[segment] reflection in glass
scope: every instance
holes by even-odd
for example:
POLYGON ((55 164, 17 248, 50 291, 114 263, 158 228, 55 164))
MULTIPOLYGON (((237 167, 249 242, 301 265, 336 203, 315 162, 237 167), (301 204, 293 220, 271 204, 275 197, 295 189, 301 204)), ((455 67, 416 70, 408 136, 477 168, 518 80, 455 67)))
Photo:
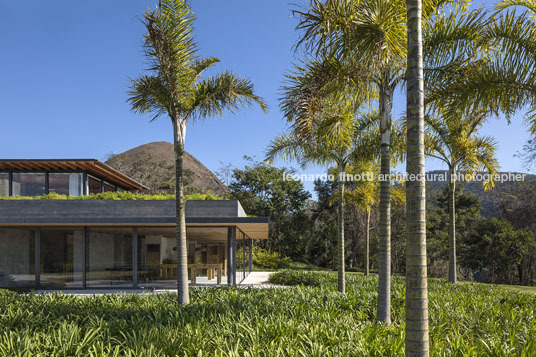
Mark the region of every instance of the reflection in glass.
POLYGON ((74 287, 78 288, 82 287, 84 256, 84 234, 83 230, 61 229, 42 229, 40 235, 41 286, 44 288, 69 288, 74 287))
POLYGON ((6 173, 0 172, 0 197, 5 197, 9 196, 9 173, 6 173))
POLYGON ((45 173, 13 173, 13 196, 40 196, 45 195, 45 173))
POLYGON ((103 182, 103 191, 106 192, 115 192, 115 186, 107 182, 103 182))
POLYGON ((101 180, 89 175, 88 176, 88 182, 89 194, 97 194, 102 192, 101 184, 101 180))
POLYGON ((175 228, 140 228, 138 231, 138 282, 140 287, 164 287, 169 288, 176 287, 177 274, 176 245, 175 228))
POLYGON ((88 257, 87 286, 96 287, 132 287, 132 228, 89 228, 88 257))
POLYGON ((25 287, 32 287, 35 283, 35 231, 28 229, 0 229, 0 288, 25 287))
POLYGON ((75 196, 81 196, 83 187, 83 173, 49 173, 49 192, 53 192, 64 195, 75 196))

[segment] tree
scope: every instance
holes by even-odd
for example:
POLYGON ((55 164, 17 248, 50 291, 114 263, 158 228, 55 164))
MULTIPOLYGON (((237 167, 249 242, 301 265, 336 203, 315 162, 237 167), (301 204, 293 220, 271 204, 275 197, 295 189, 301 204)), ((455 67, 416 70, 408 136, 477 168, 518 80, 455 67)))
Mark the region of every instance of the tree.
POLYGON ((525 257, 533 253, 536 247, 536 243, 531 234, 525 231, 514 229, 510 223, 504 218, 493 218, 489 219, 481 219, 475 224, 470 234, 463 240, 462 259, 463 263, 475 271, 479 272, 481 277, 492 283, 504 283, 511 284, 519 281, 519 269, 525 257))
POLYGON ((433 112, 426 117, 426 140, 427 154, 445 163, 448 167, 449 217, 449 280, 452 284, 457 282, 456 269, 456 215, 455 198, 457 175, 462 174, 464 178, 486 169, 489 175, 487 181, 483 182, 485 190, 493 186, 493 175, 497 172, 498 164, 494 154, 497 148, 494 138, 487 136, 479 136, 478 131, 482 126, 487 118, 487 114, 484 110, 467 112, 462 109, 456 111, 448 110, 441 106, 437 106, 433 112))
POLYGON ((428 300, 426 243, 426 206, 425 183, 424 117, 424 90, 422 24, 422 0, 406 0, 407 16, 407 119, 407 172, 408 176, 406 184, 407 210, 406 307, 406 329, 405 348, 406 356, 429 356, 428 300))
POLYGON ((233 112, 243 107, 250 106, 256 103, 266 112, 266 106, 263 100, 255 94, 252 83, 247 79, 240 78, 229 71, 206 79, 200 78, 203 72, 220 61, 216 58, 197 58, 197 48, 193 36, 193 25, 194 17, 185 0, 162 0, 158 10, 144 12, 143 23, 147 30, 144 46, 145 54, 150 63, 149 74, 143 74, 130 83, 128 100, 134 113, 153 113, 152 121, 165 114, 170 118, 173 128, 176 175, 176 201, 178 273, 178 301, 180 305, 189 303, 187 264, 187 255, 183 169, 183 158, 187 124, 191 121, 201 120, 222 114, 226 110, 233 112))
MULTIPOLYGON (((308 9, 294 11, 300 19, 297 29, 303 32, 296 46, 302 46, 315 54, 330 57, 332 74, 324 67, 316 73, 319 80, 313 81, 314 85, 306 86, 301 89, 310 102, 314 102, 315 94, 321 92, 325 88, 321 84, 326 83, 325 87, 333 87, 349 81, 362 90, 367 89, 372 86, 378 97, 381 137, 381 174, 385 177, 389 175, 391 168, 390 157, 393 95, 397 87, 406 80, 406 61, 407 57, 406 38, 406 9, 402 1, 394 0, 350 0, 346 1, 330 0, 310 0, 308 9)), ((390 212, 390 192, 391 184, 387 179, 380 183, 380 235, 378 308, 377 321, 390 324, 390 284, 391 266, 390 251, 391 247, 390 212)), ((431 27, 441 9, 451 5, 467 9, 467 2, 451 0, 429 0, 424 2, 422 13, 425 26, 431 27)), ((436 43, 431 43, 429 47, 434 49, 438 58, 444 54, 440 51, 447 46, 456 46, 457 40, 462 39, 467 33, 462 20, 460 28, 435 38, 436 43)))
POLYGON ((232 178, 229 186, 231 197, 240 201, 246 212, 252 215, 270 217, 270 226, 268 244, 268 248, 281 254, 295 259, 299 259, 305 256, 311 228, 311 223, 308 212, 311 195, 304 188, 302 182, 291 179, 286 179, 286 175, 291 175, 294 171, 284 168, 278 168, 257 162, 252 162, 251 165, 247 165, 242 169, 234 169, 232 178))
POLYGON ((459 62, 457 67, 450 67, 438 65, 434 80, 427 83, 427 99, 441 101, 445 107, 454 111, 460 108, 464 108, 468 111, 484 108, 494 114, 504 113, 508 119, 519 110, 529 109, 525 118, 531 133, 536 135, 536 23, 535 19, 536 9, 533 0, 503 0, 497 6, 499 13, 490 16, 484 27, 479 28, 471 45, 478 49, 472 61, 459 62), (511 8, 517 5, 526 10, 520 13, 511 8))
POLYGON ((336 167, 337 172, 336 176, 338 191, 338 288, 341 293, 345 293, 345 264, 344 213, 344 198, 346 175, 346 169, 350 161, 357 155, 363 155, 368 145, 363 143, 370 143, 370 138, 360 136, 370 122, 369 118, 356 119, 356 113, 361 104, 359 100, 352 98, 341 104, 335 102, 330 97, 324 99, 318 110, 310 113, 308 128, 296 127, 291 131, 275 138, 268 147, 266 154, 267 160, 271 161, 278 157, 289 160, 295 159, 299 161, 303 167, 313 164, 336 167))

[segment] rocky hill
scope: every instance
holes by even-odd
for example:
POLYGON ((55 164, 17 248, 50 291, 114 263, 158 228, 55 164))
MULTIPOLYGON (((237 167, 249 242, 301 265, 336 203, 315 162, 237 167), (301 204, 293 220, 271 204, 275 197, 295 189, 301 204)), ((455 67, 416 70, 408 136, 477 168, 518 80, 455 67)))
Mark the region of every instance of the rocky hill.
MULTIPOLYGON (((119 154, 112 154, 106 162, 109 165, 128 176, 145 185, 153 189, 173 189, 175 186, 175 166, 173 145, 168 142, 152 142, 134 148, 119 154)), ((199 161, 190 154, 186 152, 184 158, 184 174, 187 193, 199 192, 204 193, 208 191, 213 194, 218 195, 223 195, 228 192, 228 188, 209 170, 199 161)))

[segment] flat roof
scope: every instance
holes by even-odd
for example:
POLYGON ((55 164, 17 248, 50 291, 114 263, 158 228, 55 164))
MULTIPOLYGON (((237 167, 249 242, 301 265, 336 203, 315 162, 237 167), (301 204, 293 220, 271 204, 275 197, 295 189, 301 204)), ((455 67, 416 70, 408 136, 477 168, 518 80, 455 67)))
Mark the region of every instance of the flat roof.
POLYGON ((149 188, 144 185, 123 174, 110 166, 96 159, 0 159, 0 171, 38 172, 39 171, 86 171, 90 173, 103 178, 128 190, 143 190, 149 188))
MULTIPOLYGON (((176 202, 169 200, 150 200, 146 201, 126 200, 0 200, 0 227, 57 226, 118 226, 141 227, 176 227, 176 202)), ((236 227, 253 239, 268 239, 269 217, 248 217, 237 200, 224 200, 206 201, 188 200, 186 204, 186 227, 236 227)))

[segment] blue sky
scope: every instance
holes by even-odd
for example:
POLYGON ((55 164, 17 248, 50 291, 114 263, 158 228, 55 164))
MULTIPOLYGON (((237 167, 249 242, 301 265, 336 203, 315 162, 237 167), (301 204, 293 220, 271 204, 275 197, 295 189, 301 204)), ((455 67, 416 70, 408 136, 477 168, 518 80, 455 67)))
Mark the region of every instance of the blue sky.
MULTIPOLYGON (((83 2, 62 0, 21 2, 0 0, 0 37, 2 48, 0 59, 0 119, 1 125, 0 158, 91 158, 104 159, 107 153, 117 153, 151 141, 172 141, 171 123, 166 117, 149 124, 149 117, 131 113, 126 102, 128 79, 142 72, 146 66, 142 53, 143 27, 138 18, 146 8, 154 8, 158 0, 89 1, 83 2)), ((286 127, 278 107, 278 98, 284 72, 289 70, 296 54, 291 49, 298 36, 294 29, 296 22, 289 10, 295 7, 285 0, 204 0, 191 2, 197 19, 195 33, 201 56, 216 56, 222 60, 215 70, 229 69, 252 80, 258 94, 264 97, 270 106, 270 112, 265 115, 259 109, 246 110, 234 115, 227 114, 220 118, 190 125, 185 148, 214 172, 222 161, 237 166, 243 165, 242 155, 246 154, 261 159, 268 142, 286 127)), ((519 159, 513 156, 529 138, 519 113, 508 126, 504 119, 492 119, 482 132, 495 136, 499 144, 498 158, 503 171, 525 171, 519 159)), ((395 100, 394 114, 398 117, 405 109, 405 98, 400 95, 395 100)), ((429 160, 427 170, 444 168, 439 163, 429 160)), ((291 165, 279 161, 277 165, 291 165)), ((304 3, 300 0, 291 3, 304 3)))

